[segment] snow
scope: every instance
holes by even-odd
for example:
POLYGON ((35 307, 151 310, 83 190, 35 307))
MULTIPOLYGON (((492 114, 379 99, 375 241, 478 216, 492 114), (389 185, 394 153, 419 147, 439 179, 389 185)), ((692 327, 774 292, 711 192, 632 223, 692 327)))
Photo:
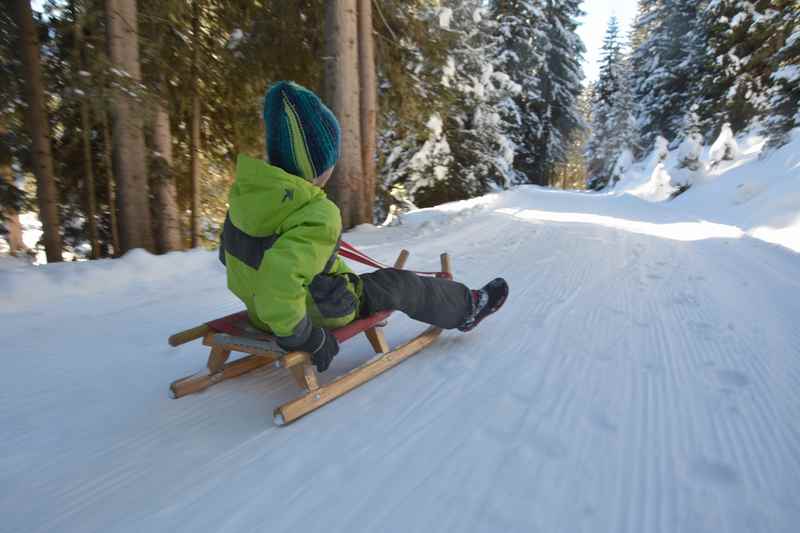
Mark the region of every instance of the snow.
POLYGON ((241 29, 237 28, 231 32, 228 42, 227 41, 226 48, 230 50, 235 50, 239 47, 242 42, 244 38, 244 33, 241 29))
POLYGON ((697 134, 691 134, 686 136, 686 137, 679 146, 677 155, 679 163, 683 166, 694 169, 698 169, 700 165, 700 159, 703 149, 703 140, 701 135, 697 134))
POLYGON ((410 190, 412 194, 419 188, 431 185, 437 181, 444 179, 448 172, 447 164, 450 158, 451 150, 446 138, 443 134, 443 121, 439 113, 432 113, 426 125, 431 134, 420 149, 410 159, 409 165, 414 177, 410 190))
POLYGON ((113 67, 111 67, 110 70, 115 76, 122 77, 131 77, 129 73, 127 71, 113 67))
POLYGON ((733 160, 740 156, 738 146, 730 124, 726 122, 723 127, 719 137, 711 147, 709 153, 709 157, 712 164, 717 164, 723 161, 728 161, 733 160))
POLYGON ((451 22, 454 14, 452 8, 442 8, 439 13, 439 24, 440 28, 445 29, 450 29, 451 22))
MULTIPOLYGON (((507 278, 512 292, 506 307, 471 334, 446 332, 437 343, 384 375, 287 427, 275 427, 271 409, 297 395, 291 377, 281 369, 265 368, 176 401, 168 397, 168 383, 202 368, 208 351, 198 343, 170 349, 164 340, 172 333, 239 309, 214 252, 194 251, 156 257, 137 250, 120 259, 30 267, 11 259, 0 261, 0 335, 3 339, 4 370, 0 375, 0 513, 4 532, 392 531, 589 531, 652 532, 703 531, 792 533, 800 522, 800 329, 800 262, 795 252, 757 240, 732 221, 718 220, 713 209, 694 210, 717 195, 723 203, 742 180, 769 187, 735 209, 757 211, 788 201, 785 213, 800 213, 790 194, 797 194, 798 139, 791 147, 758 160, 758 145, 740 142, 748 161, 724 162, 711 180, 668 203, 649 203, 631 194, 588 194, 526 187, 402 215, 403 225, 386 228, 361 228, 345 237, 377 259, 390 263, 402 247, 411 250, 409 268, 433 270, 443 250, 452 254, 456 277, 475 288, 498 274, 507 278)), ((341 374, 372 356, 365 339, 348 342, 324 379, 341 374)), ((385 331, 395 345, 421 331, 421 325, 394 315, 385 331)), ((671 155, 660 164, 670 170, 671 155)))
POLYGON ((731 19, 730 24, 731 28, 735 28, 740 25, 747 21, 754 14, 744 11, 740 11, 731 19))
POLYGON ((741 136, 737 139, 726 125, 717 141, 710 147, 703 147, 697 161, 697 171, 686 167, 682 162, 687 150, 696 153, 696 146, 686 147, 670 152, 661 144, 647 159, 630 167, 611 194, 618 195, 629 194, 648 201, 659 202, 666 200, 682 185, 690 185, 690 189, 669 203, 668 208, 692 213, 706 220, 738 228, 744 234, 800 252, 800 128, 794 131, 788 144, 777 150, 766 152, 766 138, 752 133, 741 136))
POLYGON ((475 24, 480 23, 483 19, 484 17, 483 10, 480 8, 473 10, 473 14, 472 19, 475 24))
POLYGON ((451 81, 456 77, 456 71, 455 60, 452 56, 448 56, 446 64, 443 66, 442 75, 442 86, 449 88, 451 85, 451 81))
POLYGON ((797 41, 800 40, 800 28, 798 28, 787 38, 784 46, 787 48, 794 46, 797 41))
POLYGON ((780 80, 784 80, 789 83, 800 82, 800 65, 785 65, 780 68, 771 75, 772 79, 777 81, 780 80))
POLYGON ((432 132, 434 136, 438 136, 442 135, 443 131, 443 122, 440 115, 437 113, 433 113, 426 124, 426 127, 432 132))

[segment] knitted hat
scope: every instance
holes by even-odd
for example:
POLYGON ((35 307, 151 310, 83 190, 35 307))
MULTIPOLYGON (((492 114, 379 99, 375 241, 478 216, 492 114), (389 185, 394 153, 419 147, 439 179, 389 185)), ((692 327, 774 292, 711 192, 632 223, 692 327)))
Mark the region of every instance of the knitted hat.
POLYGON ((266 131, 267 157, 269 163, 281 168, 289 173, 311 181, 335 165, 340 155, 340 128, 336 117, 313 92, 293 82, 281 81, 273 85, 265 96, 263 113, 266 131))

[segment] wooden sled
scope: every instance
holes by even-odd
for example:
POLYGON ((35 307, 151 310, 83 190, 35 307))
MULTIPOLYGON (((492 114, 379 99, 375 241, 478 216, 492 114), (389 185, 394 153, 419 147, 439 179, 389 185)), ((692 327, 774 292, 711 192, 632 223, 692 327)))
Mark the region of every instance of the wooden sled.
MULTIPOLYGON (((168 341, 171 346, 177 346, 201 338, 204 345, 211 347, 206 370, 174 381, 170 386, 173 399, 204 390, 219 382, 236 377, 269 364, 287 369, 303 392, 301 396, 274 409, 273 418, 276 425, 285 425, 345 394, 410 357, 432 343, 441 334, 441 329, 431 326, 415 338, 396 348, 391 350, 381 328, 392 311, 387 311, 354 322, 333 332, 340 344, 361 333, 365 334, 377 355, 365 363, 325 384, 320 384, 309 354, 304 352, 286 352, 279 348, 272 336, 250 325, 245 311, 215 320, 171 336, 168 341), (241 352, 248 355, 228 362, 231 352, 241 352)), ((452 274, 449 255, 441 254, 442 273, 449 278, 452 274)), ((410 253, 403 249, 395 263, 395 268, 403 268, 410 253)))

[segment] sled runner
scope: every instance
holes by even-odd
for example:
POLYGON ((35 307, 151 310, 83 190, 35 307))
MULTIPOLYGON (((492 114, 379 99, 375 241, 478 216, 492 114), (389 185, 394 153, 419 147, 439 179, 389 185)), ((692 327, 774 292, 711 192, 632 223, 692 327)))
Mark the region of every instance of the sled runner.
MULTIPOLYGON (((415 338, 391 350, 382 330, 392 311, 385 311, 366 318, 357 320, 332 332, 340 344, 363 332, 377 355, 356 368, 324 384, 319 383, 317 372, 307 352, 286 352, 279 347, 272 336, 252 326, 248 319, 247 312, 243 311, 214 320, 197 327, 172 335, 169 339, 170 346, 177 346, 198 339, 210 348, 207 370, 179 379, 170 385, 172 396, 177 398, 203 390, 219 382, 236 377, 269 364, 287 369, 303 392, 298 398, 277 407, 272 414, 276 425, 285 425, 343 395, 410 357, 432 343, 441 334, 441 329, 431 326, 415 338), (228 362, 231 352, 240 352, 248 355, 228 362)), ((375 261, 343 241, 340 255, 378 268, 386 266, 375 261)), ((449 255, 441 254, 441 272, 425 272, 420 274, 452 277, 449 255)), ((402 269, 409 255, 408 251, 402 250, 393 267, 402 269)))

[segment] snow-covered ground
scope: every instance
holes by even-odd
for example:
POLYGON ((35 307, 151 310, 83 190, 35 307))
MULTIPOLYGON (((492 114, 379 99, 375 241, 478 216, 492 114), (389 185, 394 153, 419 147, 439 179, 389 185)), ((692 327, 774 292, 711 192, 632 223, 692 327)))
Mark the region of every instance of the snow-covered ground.
MULTIPOLYGON (((180 400, 169 399, 168 383, 203 367, 207 353, 197 342, 174 350, 165 344, 168 334, 239 309, 213 253, 199 251, 154 257, 138 251, 118 260, 30 267, 10 260, 0 263, 0 333, 4 365, 0 385, 0 531, 15 532, 459 531, 486 532, 796 532, 800 517, 800 254, 753 238, 734 223, 701 220, 676 204, 650 204, 632 195, 598 195, 525 188, 407 215, 404 226, 356 231, 347 238, 381 260, 390 261, 402 246, 412 251, 410 268, 433 269, 442 250, 452 253, 457 277, 475 287, 498 274, 507 277, 513 292, 505 308, 470 334, 446 333, 436 344, 388 373, 288 427, 273 427, 271 409, 297 394, 292 380, 280 370, 263 369, 180 400)), ((347 344, 328 374, 342 373, 371 355, 367 343, 360 339, 347 344)), ((391 342, 407 339, 422 327, 397 315, 386 329, 391 342)))
POLYGON ((781 245, 800 252, 800 129, 795 129, 790 142, 777 150, 765 150, 766 138, 756 134, 744 134, 735 139, 727 125, 717 141, 709 147, 691 139, 687 140, 676 150, 667 151, 665 140, 660 139, 655 150, 642 162, 632 164, 626 153, 620 159, 623 177, 610 194, 630 194, 649 201, 663 202, 680 186, 690 185, 690 189, 670 202, 671 208, 692 213, 706 220, 738 227, 751 236, 781 245))

